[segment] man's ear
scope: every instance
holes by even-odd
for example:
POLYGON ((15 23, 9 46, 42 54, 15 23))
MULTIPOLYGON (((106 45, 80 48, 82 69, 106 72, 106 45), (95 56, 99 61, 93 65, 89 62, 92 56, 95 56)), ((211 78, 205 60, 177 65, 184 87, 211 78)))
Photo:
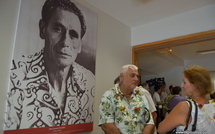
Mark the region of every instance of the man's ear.
POLYGON ((78 53, 80 53, 81 52, 83 43, 81 39, 80 41, 79 48, 78 49, 78 53))
POLYGON ((120 73, 119 78, 120 76, 120 82, 123 81, 123 73, 120 73))
POLYGON ((45 31, 45 22, 41 19, 40 18, 39 24, 39 28, 40 38, 43 39, 45 38, 45 33, 44 35, 45 31))

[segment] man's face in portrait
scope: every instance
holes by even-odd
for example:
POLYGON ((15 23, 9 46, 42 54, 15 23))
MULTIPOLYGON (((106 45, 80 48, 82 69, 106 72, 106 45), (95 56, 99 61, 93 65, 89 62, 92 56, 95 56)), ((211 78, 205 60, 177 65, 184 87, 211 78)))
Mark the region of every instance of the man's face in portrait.
POLYGON ((46 40, 45 41, 45 47, 44 52, 47 58, 60 67, 66 67, 72 65, 76 59, 77 55, 81 52, 82 43, 81 42, 81 25, 78 17, 73 13, 69 11, 58 9, 57 9, 52 13, 52 17, 46 25, 44 24, 46 23, 40 24, 40 30, 42 30, 41 38, 46 40))

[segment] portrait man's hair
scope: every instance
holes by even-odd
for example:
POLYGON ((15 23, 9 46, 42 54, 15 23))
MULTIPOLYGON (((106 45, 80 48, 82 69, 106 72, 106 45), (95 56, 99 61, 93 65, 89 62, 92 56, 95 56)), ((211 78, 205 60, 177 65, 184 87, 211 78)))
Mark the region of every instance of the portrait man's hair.
POLYGON ((86 31, 86 28, 85 19, 80 9, 73 3, 69 0, 47 0, 44 5, 42 9, 42 18, 45 22, 47 24, 50 19, 51 15, 52 17, 53 10, 57 10, 55 9, 58 8, 72 12, 77 15, 80 21, 81 25, 81 38, 83 37, 86 31))

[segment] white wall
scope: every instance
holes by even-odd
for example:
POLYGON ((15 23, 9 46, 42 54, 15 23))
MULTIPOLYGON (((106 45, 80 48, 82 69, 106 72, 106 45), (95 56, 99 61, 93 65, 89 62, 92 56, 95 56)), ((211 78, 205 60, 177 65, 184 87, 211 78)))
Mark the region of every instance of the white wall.
POLYGON ((214 57, 210 57, 208 58, 204 58, 192 60, 187 60, 183 63, 185 63, 185 66, 192 65, 192 64, 199 65, 205 68, 210 71, 213 70, 215 70, 215 62, 213 61, 215 61, 214 57))
MULTIPOLYGON (((114 83, 114 79, 119 75, 121 68, 124 64, 130 64, 131 62, 131 35, 130 28, 109 16, 95 8, 91 7, 91 9, 92 9, 98 13, 98 35, 97 46, 96 67, 96 85, 94 109, 95 109, 94 114, 94 130, 91 134, 101 134, 101 130, 98 126, 98 119, 99 117, 98 108, 100 101, 101 97, 106 90, 112 87, 114 83)), ((90 7, 89 4, 88 7, 90 7)))
POLYGON ((0 42, 0 61, 1 65, 0 70, 0 85, 1 89, 0 98, 0 133, 2 133, 4 117, 4 113, 6 101, 6 93, 8 86, 9 74, 9 70, 11 62, 12 52, 14 40, 15 33, 15 29, 17 18, 19 4, 19 0, 1 0, 0 3, 0 42))
MULTIPOLYGON (((113 86, 113 80, 117 77, 122 66, 125 64, 131 63, 131 34, 130 28, 97 9, 84 1, 78 1, 87 7, 95 11, 98 15, 98 35, 97 39, 96 68, 96 82, 95 89, 94 122, 94 126, 93 131, 88 133, 96 134, 100 134, 101 130, 98 126, 98 108, 100 100, 102 95, 105 91, 113 86)), ((8 88, 9 72, 12 54, 12 49, 14 41, 15 35, 15 27, 17 19, 18 10, 19 2, 21 0, 0 0, 0 42, 1 40, 0 49, 0 61, 1 65, 0 76, 0 85, 1 89, 0 100, 0 134, 3 134, 3 125, 5 105, 5 99, 7 88, 8 88)))
POLYGON ((132 39, 131 44, 133 46, 161 40, 167 39, 180 36, 187 35, 194 33, 196 33, 210 30, 215 29, 215 4, 207 6, 198 9, 187 12, 160 20, 147 24, 141 26, 135 27, 131 30, 132 34, 131 39, 132 39))

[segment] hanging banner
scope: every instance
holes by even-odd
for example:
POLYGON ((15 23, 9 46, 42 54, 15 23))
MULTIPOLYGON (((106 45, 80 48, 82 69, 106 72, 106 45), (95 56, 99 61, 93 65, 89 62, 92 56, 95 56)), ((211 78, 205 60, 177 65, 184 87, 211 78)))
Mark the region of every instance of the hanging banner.
POLYGON ((73 0, 22 0, 20 6, 20 10, 13 56, 10 72, 10 85, 8 90, 4 126, 4 134, 36 134, 40 133, 47 134, 57 134, 89 132, 93 130, 93 109, 94 99, 95 77, 96 44, 97 34, 97 15, 89 9, 73 0))

